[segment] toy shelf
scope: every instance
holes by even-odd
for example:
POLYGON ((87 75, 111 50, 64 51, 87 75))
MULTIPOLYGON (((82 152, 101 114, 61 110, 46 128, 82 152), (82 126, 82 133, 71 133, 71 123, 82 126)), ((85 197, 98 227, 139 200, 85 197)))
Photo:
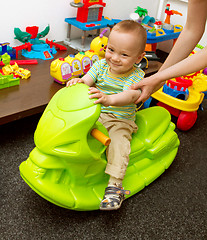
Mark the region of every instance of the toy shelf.
POLYGON ((86 51, 90 49, 90 42, 93 40, 90 38, 86 37, 86 32, 89 31, 93 30, 97 30, 97 35, 101 34, 100 33, 100 29, 109 27, 109 28, 113 27, 113 25, 121 21, 122 20, 116 19, 110 19, 102 17, 102 19, 101 21, 97 21, 85 23, 80 22, 75 19, 77 18, 66 18, 65 21, 68 25, 67 34, 67 38, 64 42, 65 44, 70 46, 73 48, 78 50, 79 51, 86 51), (82 34, 81 38, 75 39, 71 39, 71 30, 72 30, 71 26, 73 26, 82 30, 82 34))

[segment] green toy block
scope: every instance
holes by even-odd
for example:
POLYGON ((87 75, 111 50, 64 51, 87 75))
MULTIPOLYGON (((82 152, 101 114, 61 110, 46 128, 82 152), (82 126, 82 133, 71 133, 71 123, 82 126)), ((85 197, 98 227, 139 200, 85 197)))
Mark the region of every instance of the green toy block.
MULTIPOLYGON (((94 100, 88 98, 88 86, 81 84, 76 84, 75 86, 63 88, 57 92, 51 100, 44 112, 38 124, 34 137, 36 147, 32 151, 27 160, 21 163, 20 168, 20 174, 25 181, 34 191, 47 200, 57 205, 68 209, 86 211, 99 209, 99 204, 103 197, 105 188, 107 185, 109 177, 104 171, 106 166, 105 146, 90 135, 92 128, 96 128, 107 135, 107 131, 103 125, 97 121, 101 112, 101 108, 100 104, 94 105, 94 100)), ((161 107, 155 107, 145 109, 137 112, 136 117, 136 122, 138 126, 138 132, 132 136, 130 160, 123 183, 123 187, 131 191, 131 196, 137 193, 156 179, 170 166, 174 159, 178 150, 179 142, 177 135, 174 131, 175 126, 171 121, 171 117, 168 111, 161 107)))
POLYGON ((16 78, 12 75, 2 75, 0 72, 0 89, 6 88, 18 85, 20 84, 20 79, 18 78, 16 78))

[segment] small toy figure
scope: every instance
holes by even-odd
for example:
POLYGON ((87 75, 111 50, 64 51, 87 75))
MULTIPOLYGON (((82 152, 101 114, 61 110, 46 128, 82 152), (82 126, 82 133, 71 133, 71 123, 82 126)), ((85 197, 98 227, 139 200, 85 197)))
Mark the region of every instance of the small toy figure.
POLYGON ((16 50, 8 45, 11 43, 5 42, 4 43, 0 43, 0 55, 2 55, 6 53, 7 53, 12 57, 10 58, 14 59, 16 55, 16 50))
POLYGON ((10 56, 8 53, 6 53, 1 56, 2 61, 5 66, 10 64, 11 57, 10 56))
POLYGON ((141 24, 143 19, 143 16, 144 18, 146 14, 147 16, 148 12, 147 9, 142 8, 138 6, 136 10, 135 9, 135 13, 137 13, 139 17, 138 22, 139 23, 141 24))
POLYGON ((167 15, 165 20, 164 23, 169 24, 170 24, 170 17, 175 14, 182 16, 182 13, 179 12, 174 10, 170 10, 170 4, 167 4, 166 7, 165 12, 167 15))

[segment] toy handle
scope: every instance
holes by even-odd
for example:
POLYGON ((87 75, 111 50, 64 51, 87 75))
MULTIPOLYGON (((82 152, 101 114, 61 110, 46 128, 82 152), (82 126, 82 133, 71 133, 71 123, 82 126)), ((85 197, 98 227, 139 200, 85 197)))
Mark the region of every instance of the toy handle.
POLYGON ((108 30, 106 27, 100 34, 99 36, 101 39, 108 30))
POLYGON ((98 129, 94 128, 93 130, 92 128, 91 135, 103 144, 103 145, 108 146, 110 144, 111 140, 111 139, 100 131, 98 129))

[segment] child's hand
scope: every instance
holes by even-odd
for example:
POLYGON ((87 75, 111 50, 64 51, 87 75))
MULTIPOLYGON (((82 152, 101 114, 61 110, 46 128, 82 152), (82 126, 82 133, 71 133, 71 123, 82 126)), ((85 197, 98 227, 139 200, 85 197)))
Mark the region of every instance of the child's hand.
POLYGON ((111 105, 110 102, 110 95, 107 95, 103 93, 96 88, 94 87, 90 87, 89 90, 89 94, 93 94, 88 97, 92 99, 94 98, 98 98, 99 99, 94 101, 95 104, 100 103, 104 105, 104 106, 108 106, 111 105))
POLYGON ((66 85, 66 87, 73 86, 71 85, 76 85, 78 83, 84 83, 84 81, 80 78, 74 78, 70 80, 69 80, 66 85))

